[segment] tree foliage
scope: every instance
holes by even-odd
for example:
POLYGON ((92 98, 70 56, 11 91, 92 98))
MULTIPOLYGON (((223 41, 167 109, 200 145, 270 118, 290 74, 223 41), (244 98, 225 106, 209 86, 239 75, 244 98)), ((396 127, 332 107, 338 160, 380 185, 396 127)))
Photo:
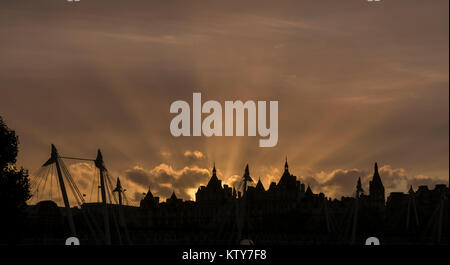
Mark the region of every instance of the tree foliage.
POLYGON ((18 169, 15 165, 18 152, 18 138, 13 130, 8 128, 0 116, 0 210, 2 213, 0 220, 0 229, 4 237, 2 241, 6 240, 6 243, 15 243, 20 237, 20 231, 22 231, 24 218, 24 209, 26 205, 26 201, 31 198, 28 171, 22 168, 18 169))
POLYGON ((13 130, 9 129, 4 122, 0 115, 0 170, 2 170, 10 165, 15 163, 18 152, 18 138, 13 130))

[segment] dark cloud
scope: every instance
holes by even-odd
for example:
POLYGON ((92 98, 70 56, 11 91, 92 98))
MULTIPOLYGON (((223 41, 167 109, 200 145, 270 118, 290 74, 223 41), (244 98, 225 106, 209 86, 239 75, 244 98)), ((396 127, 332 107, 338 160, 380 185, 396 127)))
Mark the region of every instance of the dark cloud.
POLYGON ((186 200, 191 199, 195 199, 194 195, 197 188, 202 184, 208 181, 211 172, 207 169, 196 167, 185 167, 179 170, 177 170, 166 164, 161 164, 149 170, 139 167, 135 167, 126 171, 125 176, 134 183, 138 185, 142 188, 150 188, 152 192, 155 196, 160 196, 163 200, 169 197, 174 190, 178 197, 186 200))
MULTIPOLYGON (((299 178, 308 185, 310 185, 314 192, 324 192, 327 196, 337 198, 344 196, 354 196, 355 191, 358 178, 361 177, 361 179, 364 191, 368 194, 369 192, 369 181, 372 180, 373 174, 373 170, 369 171, 357 169, 343 170, 345 169, 337 169, 328 173, 326 172, 321 172, 317 173, 313 176, 299 178)), ((392 192, 407 192, 411 184, 415 189, 419 185, 428 185, 431 189, 437 184, 449 184, 448 178, 439 178, 421 175, 408 175, 405 169, 401 168, 393 168, 389 165, 384 165, 379 168, 379 173, 382 179, 387 197, 392 192)))
POLYGON ((131 181, 142 186, 148 186, 152 184, 153 184, 153 182, 151 178, 149 178, 149 176, 148 172, 144 169, 140 167, 134 167, 134 168, 126 170, 125 172, 125 176, 131 181))
POLYGON ((390 192, 395 191, 407 192, 411 184, 415 190, 420 185, 427 185, 431 189, 437 184, 449 184, 449 179, 444 177, 440 177, 421 175, 413 175, 409 174, 405 169, 401 168, 393 168, 389 165, 385 165, 380 168, 380 174, 385 184, 385 189, 390 192))
POLYGON ((301 181, 312 188, 313 192, 317 193, 322 192, 326 195, 330 197, 351 196, 355 190, 356 182, 359 177, 363 178, 368 174, 358 169, 352 169, 348 170, 342 169, 337 169, 328 173, 322 172, 317 173, 313 176, 305 177, 300 177, 301 181))

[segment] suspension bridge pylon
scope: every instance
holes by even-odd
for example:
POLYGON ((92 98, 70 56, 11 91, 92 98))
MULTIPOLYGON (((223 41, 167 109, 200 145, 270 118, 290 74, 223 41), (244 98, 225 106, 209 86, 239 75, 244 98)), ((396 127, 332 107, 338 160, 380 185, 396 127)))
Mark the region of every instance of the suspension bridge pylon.
POLYGON ((49 159, 43 166, 47 166, 53 164, 53 162, 56 166, 59 183, 62 196, 66 211, 69 225, 72 236, 76 237, 77 235, 73 217, 69 202, 65 185, 63 176, 61 170, 60 163, 60 159, 61 159, 56 148, 54 144, 52 144, 51 147, 51 156, 49 159))
POLYGON ((103 157, 101 152, 98 148, 97 156, 95 160, 95 166, 99 169, 100 173, 100 181, 101 193, 103 209, 103 213, 105 229, 105 244, 107 245, 111 245, 111 239, 110 228, 108 210, 106 194, 105 185, 105 176, 106 168, 104 164, 103 157))

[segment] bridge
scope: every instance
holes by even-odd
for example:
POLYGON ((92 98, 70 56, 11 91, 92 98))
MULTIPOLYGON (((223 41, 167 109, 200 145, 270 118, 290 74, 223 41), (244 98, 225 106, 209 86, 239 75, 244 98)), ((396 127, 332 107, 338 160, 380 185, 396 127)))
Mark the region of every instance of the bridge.
MULTIPOLYGON (((33 177, 30 185, 32 193, 38 201, 41 194, 48 195, 52 198, 53 183, 57 183, 64 206, 70 230, 71 236, 77 237, 77 231, 68 194, 68 188, 71 192, 72 198, 81 209, 86 203, 85 194, 81 193, 73 177, 64 161, 69 160, 82 161, 92 163, 95 167, 96 171, 94 174, 98 180, 99 185, 97 187, 101 194, 101 199, 103 218, 103 231, 99 232, 100 228, 96 223, 94 218, 90 216, 88 211, 84 211, 83 214, 85 221, 92 233, 92 236, 97 239, 99 233, 103 235, 104 244, 111 245, 111 228, 110 219, 113 219, 118 230, 120 226, 126 228, 125 220, 119 208, 108 207, 113 204, 122 205, 124 200, 128 204, 128 200, 125 194, 126 189, 123 188, 119 178, 117 178, 117 185, 113 187, 108 171, 105 165, 100 148, 95 159, 65 156, 61 156, 56 147, 52 143, 50 157, 41 167, 33 177), (52 180, 56 177, 56 181, 52 180)), ((128 235, 127 229, 124 234, 128 235)))

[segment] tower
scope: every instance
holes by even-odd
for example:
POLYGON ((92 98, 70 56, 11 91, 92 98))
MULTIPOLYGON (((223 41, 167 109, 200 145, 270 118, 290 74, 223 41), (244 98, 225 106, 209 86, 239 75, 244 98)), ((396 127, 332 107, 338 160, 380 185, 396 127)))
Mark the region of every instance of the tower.
POLYGON ((150 186, 146 194, 144 192, 145 196, 140 202, 140 207, 143 208, 155 208, 159 203, 159 197, 154 197, 151 191, 150 186))
POLYGON ((220 180, 218 179, 215 164, 215 162, 214 162, 212 171, 212 175, 207 185, 207 188, 213 190, 211 191, 219 192, 222 188, 222 184, 220 180))
POLYGON ((377 206, 384 207, 385 203, 385 190, 380 176, 378 170, 378 166, 376 162, 375 163, 374 170, 374 174, 372 179, 369 183, 369 190, 370 202, 371 200, 373 206, 377 206))
POLYGON ((357 182, 356 191, 356 195, 358 198, 362 195, 364 194, 364 190, 363 190, 361 182, 361 178, 359 177, 357 182))
MULTIPOLYGON (((287 193, 291 193, 291 196, 296 197, 296 194, 295 194, 300 187, 296 187, 300 185, 300 183, 297 184, 297 183, 296 177, 289 172, 289 167, 287 157, 286 158, 284 166, 284 171, 277 185, 278 190, 282 191, 283 192, 290 191, 287 193)), ((286 196, 281 196, 284 197, 286 196)))

